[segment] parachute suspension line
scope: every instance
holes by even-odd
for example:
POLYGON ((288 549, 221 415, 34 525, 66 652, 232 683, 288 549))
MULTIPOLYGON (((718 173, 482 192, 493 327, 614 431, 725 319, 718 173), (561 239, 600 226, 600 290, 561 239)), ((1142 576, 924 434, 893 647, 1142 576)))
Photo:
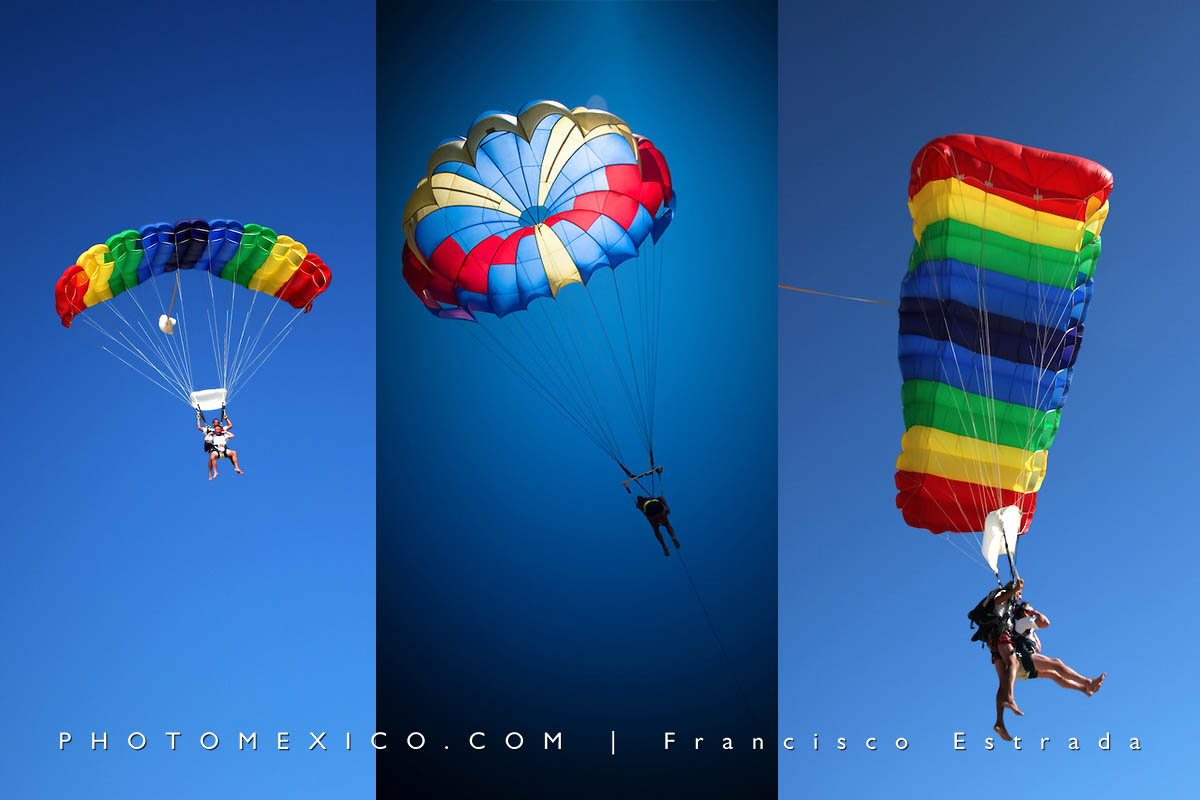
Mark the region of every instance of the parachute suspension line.
MULTIPOLYGON (((972 439, 976 444, 971 445, 976 451, 974 460, 975 478, 972 482, 977 488, 972 490, 972 501, 979 507, 998 506, 999 490, 988 490, 988 486, 1001 486, 998 441, 998 430, 995 401, 995 384, 990 351, 990 318, 987 310, 985 277, 986 263, 985 241, 982 232, 986 226, 987 206, 987 196, 985 192, 984 203, 984 213, 980 228, 979 250, 975 266, 977 295, 976 302, 980 312, 980 354, 984 357, 976 360, 982 400, 981 419, 969 414, 972 439), (993 474, 988 474, 988 463, 994 466, 993 474)), ((980 535, 976 533, 972 535, 977 545, 983 544, 980 535)), ((965 391, 966 383, 960 375, 960 385, 965 391)), ((943 316, 944 325, 949 329, 949 321, 943 316)), ((957 366, 957 351, 954 351, 957 366)), ((957 164, 954 172, 958 174, 957 164)))
MULTIPOLYGON (((291 331, 292 326, 304 309, 298 309, 260 351, 259 346, 268 328, 272 316, 281 303, 275 303, 270 306, 267 314, 246 350, 233 366, 233 373, 230 377, 227 389, 228 395, 232 396, 235 385, 239 388, 243 385, 242 376, 248 373, 255 374, 291 331)), ((253 309, 259 292, 254 292, 255 296, 252 300, 251 307, 246 316, 246 324, 253 315, 253 309)), ((241 351, 242 344, 239 340, 238 350, 241 351)), ((247 325, 243 324, 243 332, 247 325)))
POLYGON ((77 318, 84 320, 87 324, 101 335, 107 338, 141 361, 160 376, 165 383, 154 378, 124 358, 106 345, 102 345, 102 349, 123 363, 172 396, 180 397, 182 393, 179 385, 173 378, 167 375, 138 348, 132 342, 124 332, 120 332, 123 341, 101 327, 87 315, 81 315, 77 318))
POLYGON ((655 415, 655 397, 656 379, 653 344, 657 336, 658 322, 656 315, 658 305, 654 302, 656 258, 655 247, 651 240, 647 240, 639 254, 637 269, 633 283, 637 289, 636 302, 641 311, 642 324, 640 334, 640 352, 643 366, 644 394, 648 411, 648 422, 651 466, 654 467, 653 450, 655 415))
MULTIPOLYGON (((655 417, 655 409, 654 390, 656 381, 651 345, 657 323, 653 311, 652 295, 654 279, 655 255, 652 240, 648 238, 643 244, 643 248, 639 251, 633 285, 636 289, 635 298, 635 307, 641 309, 640 346, 639 351, 642 361, 642 379, 645 385, 639 386, 639 391, 645 398, 650 445, 650 466, 654 467, 653 456, 653 440, 655 417)), ((626 334, 631 348, 633 343, 626 334)), ((623 325, 624 316, 622 308, 623 325)))
POLYGON ((985 561, 981 555, 981 545, 980 538, 976 534, 976 547, 972 548, 966 548, 959 541, 960 535, 952 533, 937 534, 935 538, 944 541, 957 550, 966 558, 977 563, 986 569, 992 571, 990 565, 985 561))
MULTIPOLYGON (((589 414, 587 418, 606 440, 616 455, 618 463, 622 463, 624 459, 619 447, 618 438, 593 380, 581 377, 576 365, 563 345, 564 335, 559 327, 569 327, 562 320, 564 313, 560 305, 548 303, 534 303, 540 310, 551 335, 547 340, 558 345, 557 353, 559 369, 551 371, 565 383, 567 374, 571 377, 576 391, 565 396, 563 401, 585 410, 589 414), (554 314, 549 310, 553 304, 554 314)), ((586 373, 587 368, 577 341, 574 341, 576 359, 583 364, 586 373)), ((522 329, 528 331, 524 321, 519 318, 522 329)))
POLYGON ((512 327, 524 337, 524 342, 516 341, 524 345, 530 357, 527 361, 539 369, 545 384, 549 384, 546 390, 555 393, 565 407, 580 409, 591 412, 591 417, 580 416, 595 425, 599 414, 591 407, 590 399, 584 390, 583 385, 565 353, 561 355, 548 345, 543 345, 543 339, 547 342, 558 342, 557 334, 544 304, 535 302, 526 310, 532 315, 535 306, 541 310, 545 323, 545 330, 550 334, 544 337, 530 330, 532 323, 527 324, 520 316, 511 316, 503 323, 512 327))
MULTIPOLYGON (((1031 403, 1036 410, 1041 407, 1043 398, 1042 386, 1044 366, 1048 363, 1046 357, 1048 350, 1046 343, 1041 340, 1043 327, 1046 321, 1047 294, 1043 286, 1043 265, 1039 234, 1040 220, 1039 209, 1035 206, 1039 201, 1035 200, 1032 217, 1033 221, 1033 241, 1031 245, 1037 280, 1033 282, 1037 291, 1038 304, 1036 316, 1036 335, 1035 346, 1037 366, 1041 369, 1031 371, 1031 403)), ((1026 435, 1026 451, 1031 452, 1035 428, 1035 420, 1031 418, 1026 435)), ((1005 551, 1008 558, 1011 576, 1016 579, 1016 572, 1012 557, 1008 550, 1007 536, 1005 539, 1005 551)), ((1034 187, 1035 198, 1041 194, 1041 188, 1034 187)))
POLYGON ((210 302, 206 312, 208 323, 208 332, 212 351, 214 368, 218 370, 218 380, 223 388, 224 382, 221 366, 220 325, 217 315, 217 308, 212 271, 208 270, 208 283, 210 302))
MULTIPOLYGON (((648 390, 643 392, 633 351, 633 342, 620 293, 620 288, 617 274, 615 268, 612 275, 615 295, 625 338, 626 350, 639 413, 639 418, 646 446, 648 452, 652 453, 653 449, 652 437, 653 417, 653 407, 647 405, 649 399, 648 390)), ((641 339, 645 341, 647 331, 643 329, 641 339)), ((647 370, 643 369, 641 378, 645 379, 647 370)), ((648 318, 643 315, 643 319, 648 325, 648 318)), ((616 355, 612 353, 615 360, 616 355)))
POLYGON ((238 283, 235 274, 230 281, 230 303, 226 315, 226 329, 224 343, 224 350, 221 363, 220 378, 221 386, 225 387, 228 382, 232 335, 233 318, 236 306, 237 289, 238 283))
MULTIPOLYGON (((975 420, 968 410, 955 405, 961 426, 965 430, 970 430, 977 439, 980 435, 975 420)), ((952 347, 947 348, 952 356, 957 378, 958 386, 965 390, 966 384, 962 365, 959 360, 957 350, 952 347)), ((922 312, 927 327, 931 330, 936 330, 938 326, 944 326, 948 323, 943 312, 936 322, 932 321, 928 310, 922 308, 922 312)), ((944 308, 946 299, 942 296, 939 282, 935 273, 931 269, 930 274, 939 308, 944 308)), ((960 516, 967 517, 966 508, 962 499, 955 495, 953 499, 960 516)), ((930 497, 941 511, 945 514, 945 506, 934 497, 930 497)), ((972 499, 981 504, 984 498, 974 496, 978 490, 972 489, 972 499)), ((975 534, 976 545, 981 545, 981 538, 975 534)), ((955 547, 962 549, 955 540, 951 540, 955 547)), ((983 482, 977 479, 976 486, 983 482)))
MULTIPOLYGON (((218 309, 212 269, 212 243, 210 238, 206 243, 206 262, 210 266, 206 270, 209 293, 209 303, 206 309, 206 318, 208 322, 208 333, 212 351, 214 368, 217 372, 217 378, 220 388, 225 388, 225 376, 223 368, 220 330, 221 326, 218 314, 218 309)), ((226 398, 228 402, 228 393, 226 398)))
POLYGON ((242 350, 246 340, 246 332, 257 301, 257 292, 252 292, 250 307, 244 314, 238 338, 234 348, 232 358, 227 365, 227 372, 223 385, 226 389, 228 398, 230 391, 229 384, 232 382, 240 364, 242 350))
MULTIPOLYGON (((981 387, 980 394, 983 400, 982 419, 978 419, 966 409, 959 412, 963 428, 971 430, 971 438, 980 444, 972 446, 977 448, 975 463, 975 479, 971 482, 971 501, 979 507, 989 503, 985 486, 987 482, 984 472, 984 460, 982 450, 986 447, 987 429, 991 427, 988 416, 994 417, 994 406, 990 405, 989 400, 993 392, 989 362, 985 359, 976 359, 978 372, 972 373, 978 376, 981 387), (979 425, 985 429, 980 431, 979 425)), ((983 249, 984 241, 981 234, 979 255, 975 266, 977 291, 977 303, 981 312, 981 333, 986 339, 986 308, 982 299, 983 264, 984 256, 983 249)), ((956 348, 950 347, 958 377, 958 386, 965 391, 967 384, 956 348)), ((956 156, 952 153, 952 169, 956 175, 961 174, 956 162, 956 156)), ((973 537, 977 546, 982 544, 981 536, 974 532, 973 537)), ((941 321, 948 331, 949 323, 943 312, 941 321)), ((939 305, 944 308, 946 300, 938 293, 939 305)), ((960 513, 965 512, 962 502, 956 499, 960 513)))
MULTIPOLYGON (((614 384, 624 396, 630 415, 648 453, 652 453, 652 405, 648 410, 638 378, 638 371, 632 350, 632 340, 621 297, 618 267, 609 268, 622 326, 630 368, 630 381, 626 376, 587 280, 580 283, 591 305, 597 328, 604 339, 612 363, 610 370, 608 362, 601 358, 614 384), (634 385, 632 392, 628 386, 631 379, 634 385), (637 402, 633 401, 636 393, 637 402)), ((588 331, 594 350, 601 352, 589 325, 588 331)), ((621 270, 621 275, 633 268, 637 272, 635 263, 621 270)), ((634 262, 640 261, 644 248, 635 255, 634 262)), ((599 248, 604 244, 588 234, 599 248)), ((631 279, 637 285, 637 273, 631 279)), ((644 316, 642 321, 648 323, 648 319, 644 316)), ((595 279, 594 271, 589 278, 595 279)), ((644 339, 647 331, 642 331, 644 339)))
MULTIPOLYGON (((969 430, 976 441, 982 441, 986 435, 979 430, 975 415, 971 414, 969 408, 959 407, 957 403, 955 405, 963 431, 969 430)), ((979 488, 971 488, 971 500, 979 506, 989 501, 982 493, 984 485, 982 459, 976 457, 976 480, 971 483, 979 488)), ((954 537, 946 538, 952 545, 978 562, 986 564, 977 553, 983 542, 979 533, 972 533, 976 546, 975 551, 969 552, 963 548, 954 537)), ((965 378, 963 366, 959 360, 957 349, 947 346, 954 363, 958 387, 965 391, 967 384, 965 378)), ((949 323, 943 311, 936 323, 931 320, 928 311, 923 308, 922 312, 929 330, 935 330, 940 326, 949 331, 949 323)), ((937 300, 939 309, 944 309, 948 298, 942 297, 940 284, 935 273, 930 269, 930 275, 937 300)), ((956 495, 953 500, 960 516, 967 517, 964 501, 956 495)), ((930 497, 944 514, 946 508, 935 498, 930 497)), ((982 267, 977 266, 977 284, 981 276, 982 267)), ((981 381, 986 386, 988 377, 980 375, 981 381)), ((958 171, 956 164, 952 166, 956 175, 958 171)), ((981 393, 986 395, 990 392, 986 389, 981 393)), ((986 418, 982 423, 987 424, 986 418)))
MULTIPOLYGON (((621 365, 594 298, 587 284, 583 284, 590 305, 596 320, 598 330, 603 337, 610 360, 601 359, 609 373, 610 378, 623 395, 630 414, 648 452, 653 449, 649 437, 649 433, 644 416, 640 413, 621 365)), ((594 350, 600 351, 595 337, 589 328, 594 350)), ((613 279, 615 284, 616 276, 614 270, 613 279)))
POLYGON ((557 398, 532 371, 527 368, 497 336, 481 324, 468 327, 471 334, 487 350, 508 367, 530 387, 541 394, 596 445, 619 465, 623 463, 611 445, 589 427, 557 398))
POLYGON ((90 315, 81 315, 80 318, 85 320, 93 329, 125 348, 129 352, 139 358, 180 391, 182 387, 170 361, 161 350, 157 342, 147 336, 140 324, 133 324, 121 313, 114 300, 104 305, 110 306, 107 310, 121 325, 113 325, 121 338, 120 340, 93 320, 90 315), (158 358, 167 372, 171 372, 169 376, 150 359, 137 343, 130 338, 129 333, 135 333, 158 358))
MULTIPOLYGON (((179 340, 178 344, 180 359, 183 369, 183 373, 187 386, 190 401, 190 390, 194 387, 193 373, 187 339, 187 328, 183 294, 180 284, 180 271, 176 262, 177 267, 174 271, 173 286, 166 313, 167 318, 171 317, 176 296, 179 297, 181 309, 179 315, 179 340)), ((172 337, 168 335, 167 342, 168 349, 173 346, 172 337)))
MULTIPOLYGON (((179 395, 178 390, 173 390, 168 387, 125 359, 105 345, 101 348, 110 354, 142 376, 156 386, 167 392, 171 396, 178 399, 179 395)), ((190 406, 190 399, 185 398, 185 400, 190 406)))
MULTIPOLYGON (((597 328, 605 341, 611 361, 610 377, 623 394, 632 419, 653 464, 653 418, 654 406, 650 399, 650 357, 644 355, 641 376, 633 352, 633 339, 621 295, 620 276, 628 274, 639 298, 646 298, 649 294, 641 289, 646 279, 647 260, 645 253, 653 247, 647 244, 638 251, 632 263, 618 272, 618 266, 609 268, 625 341, 630 370, 628 380, 590 287, 586 281, 581 283, 591 305, 597 328), (648 384, 643 391, 642 381, 648 384), (633 391, 628 385, 633 382, 633 391)), ((643 351, 648 351, 651 319, 648 313, 649 305, 643 302, 642 328, 639 332, 643 351)), ((595 350, 599 350, 589 326, 589 334, 595 350)), ((588 233, 598 247, 604 246, 588 233)), ((605 362, 606 370, 610 366, 605 362)))
MULTIPOLYGON (((242 362, 228 380, 227 391, 227 399, 232 397, 235 384, 239 389, 248 384, 290 334, 296 321, 306 309, 300 308, 285 322, 277 333, 256 354, 256 349, 267 330, 272 316, 281 303, 275 303, 270 306, 268 313, 259 329, 242 362)), ((300 272, 298 266, 276 292, 275 297, 281 296, 300 272)), ((257 296, 255 292, 250 313, 253 311, 253 301, 257 296)))
MULTIPOLYGON (((614 444, 619 441, 612 426, 607 406, 600 394, 600 382, 594 362, 599 361, 613 386, 620 393, 620 388, 608 361, 604 359, 597 343, 597 337, 590 324, 593 319, 585 317, 582 311, 574 307, 570 297, 564 302, 557 303, 556 307, 561 309, 564 325, 573 335, 573 342, 577 358, 583 365, 584 371, 587 375, 598 406, 609 429, 613 434, 614 444), (594 359, 584 358, 584 352, 589 349, 582 338, 581 329, 585 330, 590 344, 590 352, 601 355, 594 359), (569 323, 565 318, 569 315, 573 315, 573 322, 569 323)), ((595 324, 603 330, 603 323, 593 302, 592 306, 595 324)), ((586 283, 580 285, 590 301, 591 296, 586 283)), ((624 465, 625 460, 618 450, 619 460, 623 469, 627 469, 624 465)), ((636 416, 630 407, 631 416, 635 416, 634 422, 637 423, 636 416)), ((628 403, 628 393, 625 399, 628 403)))
POLYGON ((1006 534, 1001 537, 1005 546, 1005 551, 1010 571, 1011 578, 1015 580, 1019 577, 1013 556, 1009 548, 1007 532, 1004 533, 1006 534))
MULTIPOLYGON (((166 372, 153 363, 129 337, 125 331, 119 331, 131 350, 136 352, 145 362, 176 387, 187 403, 189 390, 180 365, 169 345, 161 343, 161 337, 151 334, 151 330, 157 331, 157 327, 150 324, 149 317, 134 294, 127 292, 120 295, 129 297, 130 301, 140 312, 146 324, 132 322, 125 316, 115 298, 107 303, 102 304, 128 331, 136 333, 156 356, 166 372), (165 372, 171 373, 169 379, 165 372)), ((92 323, 95 329, 107 334, 98 324, 92 323)))
POLYGON ((173 289, 166 313, 169 318, 171 314, 176 294, 178 293, 179 287, 179 276, 180 270, 176 268, 175 272, 173 289))
POLYGON ((187 394, 186 380, 183 378, 182 367, 168 341, 164 342, 161 336, 153 334, 157 329, 151 322, 150 317, 134 293, 124 292, 120 297, 128 297, 131 304, 136 308, 145 324, 129 320, 115 299, 104 304, 112 315, 130 331, 135 332, 157 357, 165 368, 171 373, 173 382, 179 386, 182 393, 187 394))
MULTIPOLYGON (((294 323, 303 312, 303 309, 298 309, 259 353, 245 363, 244 367, 232 378, 231 385, 236 385, 238 389, 243 388, 256 375, 294 329, 294 323)), ((227 397, 231 397, 233 389, 229 388, 227 397)), ((272 306, 273 311, 276 306, 272 306)))
POLYGON ((630 473, 628 469, 622 466, 629 478, 622 483, 627 492, 629 492, 629 483, 634 483, 642 492, 647 492, 649 496, 654 497, 663 494, 662 483, 662 467, 653 467, 649 470, 643 473, 636 475, 630 473), (641 482, 641 478, 650 477, 650 487, 648 488, 641 482))
MULTIPOLYGON (((606 444, 604 448, 619 463, 623 462, 615 432, 592 380, 583 380, 563 345, 564 335, 558 323, 564 313, 559 303, 534 301, 526 310, 528 316, 519 313, 508 316, 509 324, 521 332, 529 343, 529 352, 535 353, 541 360, 546 383, 556 381, 562 396, 555 396, 562 406, 576 409, 577 420, 590 426, 595 438, 602 439, 606 444), (536 321, 535 307, 541 311, 545 326, 542 332, 532 331, 536 321), (557 350, 553 346, 542 347, 542 340, 558 345, 557 350)), ((576 346, 576 358, 582 362, 582 354, 576 346)))
MULTIPOLYGON (((183 365, 183 353, 176 354, 175 343, 170 340, 174 337, 167 337, 164 347, 175 359, 178 372, 181 377, 181 382, 187 390, 185 394, 190 394, 190 387, 186 378, 187 371, 183 365)), ((138 300, 129 293, 122 294, 130 294, 139 311, 147 322, 147 328, 151 330, 150 338, 155 338, 153 332, 157 327, 151 316, 147 313, 138 300)), ((153 272, 147 282, 151 285, 154 290, 160 309, 166 307, 169 303, 164 303, 158 283, 153 272)), ((173 306, 174 292, 169 302, 173 306)), ((178 269, 174 278, 178 281, 178 269)))
MULTIPOLYGON (((585 325, 592 350, 596 354, 615 391, 623 398, 627 411, 636 431, 642 440, 643 446, 648 452, 651 448, 644 418, 640 413, 629 384, 631 376, 627 377, 590 288, 584 283, 584 288, 592 313, 595 324, 595 332, 590 325, 585 325), (601 337, 605 346, 603 350, 600 346, 601 337), (603 358, 606 351, 609 358, 603 358)), ((576 311, 577 316, 583 317, 586 311, 576 311)), ((614 282, 616 276, 613 270, 614 282)))
MULTIPOLYGON (((652 343, 649 347, 652 366, 650 372, 650 383, 651 409, 656 408, 658 363, 659 362, 662 324, 662 302, 664 286, 664 270, 667 263, 665 251, 666 243, 661 241, 652 245, 649 254, 654 266, 655 285, 653 286, 655 297, 653 301, 655 306, 654 321, 654 338, 652 343)), ((651 461, 653 465, 654 458, 651 451, 651 461)))
POLYGON ((777 284, 777 288, 801 293, 805 293, 871 304, 875 304, 893 306, 898 306, 896 302, 878 300, 844 295, 783 284, 777 284))
POLYGON ((647 402, 651 466, 654 466, 653 445, 657 387, 657 365, 661 323, 662 255, 659 249, 662 245, 651 242, 643 247, 639 255, 638 280, 633 281, 639 292, 638 302, 642 309, 642 347, 643 369, 647 402))
MULTIPOLYGON (((973 415, 969 414, 969 410, 960 408, 955 404, 961 426, 965 430, 970 430, 978 437, 978 432, 973 415)), ((956 350, 951 347, 949 351, 953 357, 953 361, 958 378, 958 386, 965 388, 966 384, 962 366, 958 359, 956 350)), ((945 301, 940 292, 940 287, 935 274, 931 272, 935 294, 939 302, 939 308, 944 307, 945 301)), ((954 501, 960 516, 967 517, 967 512, 962 499, 955 495, 954 501)), ((923 308, 922 313, 930 330, 934 330, 935 323, 930 320, 929 312, 923 308)), ((946 514, 944 505, 935 497, 930 497, 942 513, 946 514)), ((946 539, 962 552, 967 553, 952 536, 946 539)), ((981 546, 981 538, 975 533, 976 544, 981 546)), ((938 323, 946 324, 944 313, 938 323)), ((982 498, 973 498, 977 501, 982 501, 982 498)), ((976 490, 972 489, 973 496, 976 490)), ((976 559, 982 562, 982 558, 976 559)))
POLYGON ((734 669, 726 647, 718 632, 716 627, 682 555, 680 550, 676 549, 675 553, 693 591, 698 603, 721 653, 727 669, 731 675, 746 708, 750 706, 747 695, 740 678, 734 669))
MULTIPOLYGON (((985 192, 983 196, 983 209, 980 226, 977 287, 979 308, 981 312, 981 347, 984 357, 981 362, 986 390, 985 399, 989 409, 984 421, 987 426, 988 439, 991 443, 993 472, 991 486, 1002 487, 999 444, 999 426, 997 415, 995 376, 992 357, 990 326, 990 315, 987 304, 986 279, 984 274, 987 269, 987 255, 984 232, 987 228, 990 194, 985 192)), ((989 175, 987 183, 991 184, 995 169, 993 164, 989 169, 989 175)), ((996 500, 991 504, 999 507, 1000 488, 996 492, 996 500)), ((981 480, 980 485, 988 485, 981 480)))
MULTIPOLYGON (((175 278, 176 287, 173 291, 172 303, 177 292, 180 305, 179 319, 180 335, 178 344, 186 372, 186 377, 189 390, 189 400, 191 390, 195 388, 194 371, 191 358, 190 337, 188 330, 184 291, 179 276, 179 271, 177 268, 175 278)), ((168 335, 168 339, 174 338, 168 335)))

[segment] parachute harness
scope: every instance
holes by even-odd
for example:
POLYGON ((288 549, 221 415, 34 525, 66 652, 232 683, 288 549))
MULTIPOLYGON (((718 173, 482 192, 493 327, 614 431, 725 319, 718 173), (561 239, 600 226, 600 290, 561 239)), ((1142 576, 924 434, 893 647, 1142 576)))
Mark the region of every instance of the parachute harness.
POLYGON ((629 485, 631 482, 636 484, 642 492, 646 492, 648 497, 657 497, 664 493, 662 477, 663 468, 661 466, 653 467, 649 470, 638 475, 634 475, 621 465, 629 477, 622 485, 628 493, 632 495, 629 485), (646 488, 640 479, 650 476, 650 489, 646 488))

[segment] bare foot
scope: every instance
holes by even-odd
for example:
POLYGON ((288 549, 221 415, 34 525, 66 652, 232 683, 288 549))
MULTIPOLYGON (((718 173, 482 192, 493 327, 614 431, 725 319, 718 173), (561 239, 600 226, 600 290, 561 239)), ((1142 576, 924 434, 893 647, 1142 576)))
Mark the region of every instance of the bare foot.
POLYGON ((994 730, 1004 741, 1013 741, 1013 737, 1007 732, 1006 728, 1002 722, 999 722, 994 725, 994 730))
POLYGON ((1107 673, 1101 673, 1101 675, 1094 679, 1091 683, 1091 693, 1094 693, 1100 689, 1103 683, 1107 673))
POLYGON ((245 474, 243 470, 235 467, 235 472, 238 474, 245 474))
POLYGON ((1023 716, 1023 712, 1018 708, 1015 702, 1015 698, 1003 702, 1002 706, 1012 711, 1019 716, 1023 716))
POLYGON ((210 481, 213 479, 214 475, 210 473, 208 477, 209 482, 210 481))

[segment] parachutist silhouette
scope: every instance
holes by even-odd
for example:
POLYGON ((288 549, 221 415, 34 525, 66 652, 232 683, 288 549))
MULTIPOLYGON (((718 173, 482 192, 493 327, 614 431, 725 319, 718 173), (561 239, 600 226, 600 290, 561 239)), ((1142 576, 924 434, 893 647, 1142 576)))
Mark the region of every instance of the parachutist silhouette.
POLYGON ((664 551, 664 555, 669 557, 669 550, 665 544, 660 528, 665 527, 676 549, 680 547, 668 518, 670 511, 664 497, 660 495, 651 499, 640 495, 636 499, 637 508, 644 514, 651 525, 655 535, 664 551))

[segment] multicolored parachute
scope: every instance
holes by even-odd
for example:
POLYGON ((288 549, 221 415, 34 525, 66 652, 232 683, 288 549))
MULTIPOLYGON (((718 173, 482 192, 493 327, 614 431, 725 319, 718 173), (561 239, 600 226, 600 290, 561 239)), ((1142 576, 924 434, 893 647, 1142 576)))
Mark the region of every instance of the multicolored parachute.
POLYGON ((909 525, 937 533, 983 531, 988 514, 1012 506, 1020 511, 1019 533, 1028 530, 1079 351, 1113 178, 1108 169, 1088 160, 984 137, 959 134, 935 139, 920 150, 912 165, 908 199, 916 241, 901 288, 899 347, 905 427, 896 473, 897 503, 909 525))
POLYGON ((609 112, 543 101, 530 104, 514 115, 492 111, 477 118, 465 138, 443 141, 429 160, 426 173, 407 202, 402 221, 406 241, 402 256, 404 278, 426 307, 438 317, 474 321, 492 340, 492 347, 624 468, 625 464, 606 406, 611 380, 619 385, 617 401, 628 406, 653 464, 652 429, 661 269, 652 248, 674 217, 675 195, 665 158, 648 139, 634 135, 627 123, 609 112), (596 288, 597 274, 612 275, 611 287, 596 288), (641 267, 614 269, 630 259, 641 267))
POLYGON ((250 379, 285 338, 300 311, 309 312, 316 297, 327 289, 332 278, 329 267, 301 243, 264 226, 225 219, 185 219, 172 225, 164 222, 120 232, 84 251, 59 279, 54 290, 56 310, 66 328, 78 317, 105 338, 105 349, 156 385, 196 406, 198 397, 231 397, 236 386, 250 379), (186 321, 185 287, 181 274, 208 281, 201 291, 208 340, 201 347, 211 346, 219 389, 197 390, 186 321), (276 331, 268 330, 278 300, 299 310, 276 331), (250 292, 246 306, 237 310, 238 294, 250 292), (154 311, 161 311, 156 325, 154 311))
POLYGON ((67 328, 77 314, 156 277, 179 270, 198 269, 247 288, 273 296, 308 312, 314 299, 328 287, 332 273, 318 255, 309 253, 303 244, 260 225, 222 219, 208 220, 195 219, 147 225, 138 231, 125 230, 87 249, 64 273, 55 287, 56 310, 67 328))
POLYGON ((636 255, 648 235, 656 242, 673 217, 675 199, 665 159, 649 140, 634 135, 621 119, 605 111, 582 108, 572 109, 544 100, 524 107, 516 117, 492 111, 475 120, 466 139, 446 141, 433 152, 426 174, 406 204, 402 225, 407 240, 403 263, 405 280, 431 311, 442 316, 461 317, 480 310, 501 316, 527 307, 536 298, 556 295, 568 283, 585 283, 599 267, 613 267, 636 255))

